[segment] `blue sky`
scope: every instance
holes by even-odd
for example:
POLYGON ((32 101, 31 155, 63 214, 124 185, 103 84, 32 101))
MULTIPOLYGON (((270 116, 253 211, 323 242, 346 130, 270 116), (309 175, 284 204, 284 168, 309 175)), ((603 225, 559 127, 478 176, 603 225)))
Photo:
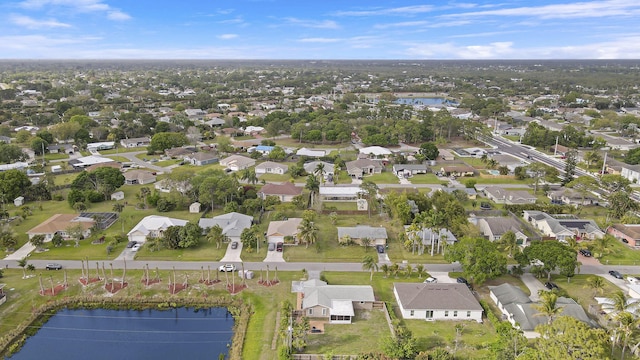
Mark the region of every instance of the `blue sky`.
POLYGON ((5 59, 631 59, 640 59, 640 0, 573 1, 569 0, 462 1, 326 0, 319 1, 299 0, 172 0, 3 0, 0 4, 0 58, 5 59))

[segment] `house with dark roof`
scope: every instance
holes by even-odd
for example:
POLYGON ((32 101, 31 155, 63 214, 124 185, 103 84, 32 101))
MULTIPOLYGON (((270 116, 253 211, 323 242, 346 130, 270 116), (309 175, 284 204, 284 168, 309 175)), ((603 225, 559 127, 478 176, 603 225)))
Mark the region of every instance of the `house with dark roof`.
POLYGON ((469 165, 463 164, 456 165, 452 165, 446 166, 441 167, 440 172, 445 175, 448 176, 462 177, 469 176, 473 176, 475 173, 475 169, 469 165))
POLYGON ((518 220, 512 217, 482 217, 480 218, 475 218, 474 221, 476 225, 485 238, 491 241, 499 241, 503 235, 511 230, 515 234, 517 243, 519 245, 527 244, 528 236, 521 231, 522 225, 518 220))
POLYGON ((151 141, 151 138, 147 137, 139 137, 141 138, 136 138, 124 139, 120 140, 121 145, 126 148, 130 148, 139 147, 149 146, 151 141))
POLYGON ((388 237, 386 228, 382 226, 378 227, 374 227, 366 225, 360 225, 353 227, 337 227, 338 233, 338 242, 341 243, 349 241, 362 245, 362 240, 366 238, 370 240, 369 246, 386 245, 388 237))
POLYGON ((394 164, 392 168, 393 172, 398 176, 401 176, 407 178, 417 174, 426 174, 430 172, 430 167, 425 164, 394 164))
POLYGON ((260 198, 264 199, 268 196, 276 196, 282 202, 291 202, 295 196, 301 195, 303 189, 290 182, 284 182, 280 184, 275 184, 269 183, 264 185, 257 194, 260 198))
POLYGON ((546 196, 555 204, 562 204, 571 205, 575 207, 584 206, 594 205, 599 203, 599 200, 596 196, 589 193, 581 193, 575 190, 568 188, 562 188, 556 191, 550 191, 546 196))
POLYGON ((297 310, 303 311, 305 316, 312 318, 318 318, 327 320, 333 324, 350 324, 355 315, 355 310, 372 310, 375 297, 372 286, 366 285, 329 285, 325 282, 317 279, 312 279, 305 281, 293 282, 292 287, 292 292, 297 292, 297 310))
POLYGON ((483 308, 465 284, 442 284, 436 283, 432 284, 422 283, 394 283, 394 294, 402 315, 404 319, 422 319, 427 321, 444 320, 472 320, 482 323, 483 308))
POLYGON ((629 246, 636 248, 640 248, 640 224, 613 224, 607 229, 607 233, 612 235, 629 246))
MULTIPOLYGON (((548 317, 540 313, 535 307, 539 304, 534 302, 519 288, 508 283, 505 283, 498 286, 489 286, 491 298, 503 314, 503 318, 511 323, 513 327, 522 330, 525 336, 529 338, 539 337, 539 334, 534 329, 539 325, 548 323, 548 317)), ((569 316, 586 323, 593 327, 598 325, 588 317, 581 305, 577 304, 573 299, 564 297, 558 297, 556 304, 558 307, 563 309, 561 315, 569 316)))
POLYGON ((595 221, 588 219, 578 219, 571 215, 550 215, 541 211, 525 210, 523 213, 523 218, 546 236, 551 237, 563 242, 570 238, 574 237, 578 240, 591 240, 604 237, 605 233, 600 229, 595 221))
POLYGON ((165 155, 171 158, 183 159, 188 156, 194 155, 197 151, 196 148, 190 147, 177 147, 179 148, 175 148, 167 149, 164 151, 165 155))

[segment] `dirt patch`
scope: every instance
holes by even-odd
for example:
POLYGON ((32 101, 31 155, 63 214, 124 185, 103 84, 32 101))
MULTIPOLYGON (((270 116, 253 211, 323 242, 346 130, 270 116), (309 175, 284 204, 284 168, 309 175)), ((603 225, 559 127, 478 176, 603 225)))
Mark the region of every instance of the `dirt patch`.
POLYGON ((90 278, 88 279, 84 278, 80 278, 79 281, 83 286, 87 286, 87 285, 101 281, 103 279, 97 278, 90 278))
POLYGON ((236 294, 240 292, 248 286, 240 284, 231 285, 233 284, 228 284, 227 286, 227 290, 232 294, 236 294))
POLYGON ((175 283, 177 284, 170 284, 168 288, 170 293, 172 294, 176 294, 184 290, 188 287, 188 284, 179 284, 175 283))
POLYGON ((145 285, 146 286, 150 286, 155 284, 160 283, 161 280, 159 279, 143 279, 145 278, 141 279, 141 283, 145 285))
POLYGON ((128 283, 127 282, 121 283, 123 282, 113 282, 105 284, 105 290, 106 290, 112 294, 114 294, 126 287, 128 286, 128 283))
POLYGON ((39 294, 43 296, 54 296, 56 295, 67 288, 68 287, 63 284, 58 284, 60 285, 56 285, 53 289, 51 288, 46 288, 40 291, 39 294))
POLYGON ((221 280, 199 280, 199 283, 204 284, 208 286, 211 286, 217 283, 221 282, 221 280))
POLYGON ((259 284, 267 287, 274 286, 280 283, 279 282, 278 280, 273 281, 265 280, 261 280, 257 282, 259 283, 259 284))

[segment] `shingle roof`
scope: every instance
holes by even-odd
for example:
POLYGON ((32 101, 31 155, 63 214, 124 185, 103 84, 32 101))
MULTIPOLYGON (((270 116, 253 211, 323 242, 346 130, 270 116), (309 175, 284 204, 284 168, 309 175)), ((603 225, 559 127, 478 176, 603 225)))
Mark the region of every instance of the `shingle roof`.
POLYGON ((302 188, 298 187, 294 184, 289 182, 285 182, 281 184, 274 184, 270 183, 263 186, 259 192, 268 195, 298 195, 302 193, 302 188))
POLYGON ((270 221, 267 231, 267 236, 277 235, 284 236, 293 236, 298 233, 298 228, 303 219, 300 218, 290 218, 285 221, 270 221))
POLYGON ((84 230, 91 228, 95 222, 93 219, 87 218, 82 218, 77 215, 79 214, 55 214, 40 224, 29 230, 26 234, 52 234, 56 232, 65 230, 68 227, 77 223, 81 224, 84 230))
POLYGON ((410 309, 449 310, 482 310, 482 307, 465 284, 436 284, 414 283, 394 283, 394 287, 398 296, 398 300, 404 309, 410 309))
POLYGON ((214 227, 217 225, 221 227, 223 234, 229 237, 240 237, 244 229, 249 228, 252 224, 253 218, 254 217, 235 212, 228 213, 211 218, 201 218, 199 221, 199 226, 204 229, 214 227))
POLYGON ((338 227, 338 238, 342 238, 347 235, 353 239, 360 239, 364 238, 375 239, 387 239, 387 233, 386 228, 382 227, 373 227, 365 225, 360 225, 355 227, 338 227))

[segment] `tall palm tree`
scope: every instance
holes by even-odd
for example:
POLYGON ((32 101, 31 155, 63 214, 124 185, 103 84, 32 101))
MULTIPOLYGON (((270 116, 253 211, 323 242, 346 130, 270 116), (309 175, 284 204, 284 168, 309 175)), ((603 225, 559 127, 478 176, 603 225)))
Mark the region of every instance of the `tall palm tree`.
POLYGON ((624 310, 616 315, 616 319, 619 324, 620 335, 622 336, 622 350, 621 359, 624 359, 625 352, 631 338, 638 332, 638 328, 640 325, 640 318, 638 318, 633 314, 624 310))
POLYGON ((368 251, 368 250, 372 243, 372 239, 368 238, 369 237, 365 237, 361 239, 361 245, 365 248, 365 252, 368 251))
POLYGON ((517 251, 518 247, 517 243, 517 239, 513 231, 508 231, 500 238, 499 243, 503 251, 508 253, 509 257, 512 258, 514 257, 514 253, 517 251))
POLYGON ((313 174, 317 177, 322 177, 324 173, 325 167, 324 163, 320 162, 316 165, 316 166, 313 172, 313 174))
POLYGON ((298 236, 301 242, 305 243, 306 248, 308 248, 309 244, 314 244, 317 240, 317 234, 319 230, 317 226, 311 221, 307 219, 303 219, 298 228, 298 236))
POLYGON ((608 301, 602 304, 603 308, 610 311, 610 313, 613 316, 621 312, 628 312, 635 313, 638 309, 638 302, 634 301, 629 297, 621 290, 617 290, 611 294, 611 296, 607 298, 608 301))
POLYGON ((590 288, 594 290, 594 294, 593 296, 595 297, 597 293, 602 293, 604 290, 605 281, 602 277, 595 275, 586 279, 586 283, 585 288, 590 288))
POLYGON ((309 175, 306 181, 305 188, 310 191, 310 205, 313 206, 313 202, 315 195, 319 191, 319 187, 320 185, 315 176, 309 175))
POLYGON ((22 268, 23 272, 23 279, 27 278, 26 273, 25 267, 26 268, 28 260, 27 257, 24 257, 17 261, 17 265, 22 268))
POLYGON ((370 255, 366 255, 363 259, 362 264, 363 271, 364 270, 370 271, 370 282, 372 282, 372 280, 374 272, 378 270, 378 265, 374 256, 370 255))
POLYGON ((258 178, 256 174, 254 169, 250 168, 244 169, 244 170, 242 174, 241 179, 247 181, 247 183, 255 184, 258 182, 258 178))
POLYGON ((599 259, 600 258, 611 251, 610 247, 615 239, 610 235, 608 234, 600 238, 596 238, 592 243, 592 248, 599 259))
POLYGON ((426 275, 426 271, 424 265, 422 264, 417 264, 415 270, 419 278, 421 279, 423 275, 426 275))
POLYGON ((558 316, 563 310, 563 308, 557 306, 557 302, 558 296, 553 292, 547 292, 545 291, 540 293, 540 303, 534 306, 535 309, 540 312, 536 316, 548 316, 548 323, 551 324, 557 315, 558 316))
POLYGON ((380 267, 380 269, 383 273, 385 278, 388 277, 391 270, 389 265, 387 264, 382 264, 380 267))

